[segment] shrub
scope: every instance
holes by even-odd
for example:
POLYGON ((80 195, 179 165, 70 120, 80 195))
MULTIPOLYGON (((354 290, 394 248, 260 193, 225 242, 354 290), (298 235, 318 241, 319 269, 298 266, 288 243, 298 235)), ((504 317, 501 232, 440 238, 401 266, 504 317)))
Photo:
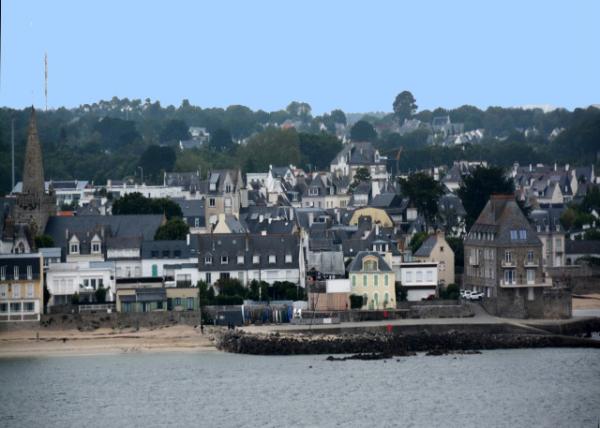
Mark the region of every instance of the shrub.
POLYGON ((364 297, 359 295, 351 295, 349 296, 350 300, 350 308, 353 309, 361 309, 364 303, 364 297))

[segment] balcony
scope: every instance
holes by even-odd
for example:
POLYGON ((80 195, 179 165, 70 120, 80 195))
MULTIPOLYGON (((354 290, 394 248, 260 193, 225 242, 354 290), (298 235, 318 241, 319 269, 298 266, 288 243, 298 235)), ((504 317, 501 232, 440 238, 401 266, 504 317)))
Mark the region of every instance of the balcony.
POLYGON ((539 267, 539 260, 537 259, 525 259, 524 262, 524 266, 527 267, 539 267))
POLYGON ((512 282, 508 282, 504 280, 499 280, 499 286, 502 288, 518 288, 541 287, 552 287, 552 281, 549 277, 545 279, 539 279, 531 283, 522 281, 518 282, 516 281, 512 282))
POLYGON ((501 263, 502 268, 515 268, 516 266, 516 262, 513 260, 508 261, 506 260, 502 260, 501 263))

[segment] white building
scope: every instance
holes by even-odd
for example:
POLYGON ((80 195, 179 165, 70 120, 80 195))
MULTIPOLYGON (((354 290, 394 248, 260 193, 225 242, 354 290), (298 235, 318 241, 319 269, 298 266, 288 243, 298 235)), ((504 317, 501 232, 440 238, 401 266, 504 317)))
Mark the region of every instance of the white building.
POLYGON ((400 280, 402 287, 407 288, 407 301, 420 301, 427 298, 432 295, 435 296, 437 292, 438 280, 438 262, 426 262, 422 263, 414 262, 400 264, 400 280))
POLYGON ((74 294, 80 294, 80 299, 85 299, 92 295, 98 288, 102 287, 107 288, 106 301, 112 301, 115 290, 115 262, 91 262, 78 262, 54 263, 49 265, 46 274, 46 284, 50 295, 49 306, 70 303, 71 299, 74 294))

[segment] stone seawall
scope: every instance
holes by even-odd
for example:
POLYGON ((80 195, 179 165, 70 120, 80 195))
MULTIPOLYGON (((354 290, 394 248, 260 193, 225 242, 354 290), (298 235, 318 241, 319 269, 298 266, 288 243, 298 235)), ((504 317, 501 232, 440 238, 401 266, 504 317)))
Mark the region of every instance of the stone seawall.
POLYGON ((99 328, 134 328, 138 327, 147 328, 179 324, 194 326, 200 324, 200 317, 198 312, 189 311, 174 312, 119 313, 87 313, 65 314, 53 314, 43 315, 40 322, 40 329, 78 329, 84 331, 90 331, 99 328))
POLYGON ((436 326, 436 328, 413 328, 402 331, 367 331, 351 333, 333 334, 321 333, 317 334, 291 333, 251 334, 240 331, 226 332, 216 335, 216 347, 227 352, 262 355, 334 354, 346 354, 379 353, 387 355, 405 355, 412 352, 431 352, 442 353, 456 351, 498 349, 556 347, 588 347, 600 349, 600 341, 542 332, 538 334, 509 325, 471 325, 466 328, 459 326, 436 326))

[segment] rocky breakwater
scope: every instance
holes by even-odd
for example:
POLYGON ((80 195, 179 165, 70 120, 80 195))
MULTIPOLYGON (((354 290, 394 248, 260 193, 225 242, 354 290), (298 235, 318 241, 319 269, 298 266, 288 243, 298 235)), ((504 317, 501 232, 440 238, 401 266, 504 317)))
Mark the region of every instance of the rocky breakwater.
POLYGON ((559 347, 590 347, 600 349, 600 341, 554 334, 540 334, 508 332, 504 333, 492 333, 484 331, 470 331, 457 329, 444 332, 431 332, 426 330, 416 333, 405 334, 396 332, 369 332, 341 334, 271 333, 249 333, 237 330, 223 332, 216 335, 216 345, 218 349, 228 352, 261 355, 335 354, 355 354, 378 353, 386 355, 405 355, 416 352, 430 352, 434 354, 442 354, 458 351, 494 349, 559 347))

